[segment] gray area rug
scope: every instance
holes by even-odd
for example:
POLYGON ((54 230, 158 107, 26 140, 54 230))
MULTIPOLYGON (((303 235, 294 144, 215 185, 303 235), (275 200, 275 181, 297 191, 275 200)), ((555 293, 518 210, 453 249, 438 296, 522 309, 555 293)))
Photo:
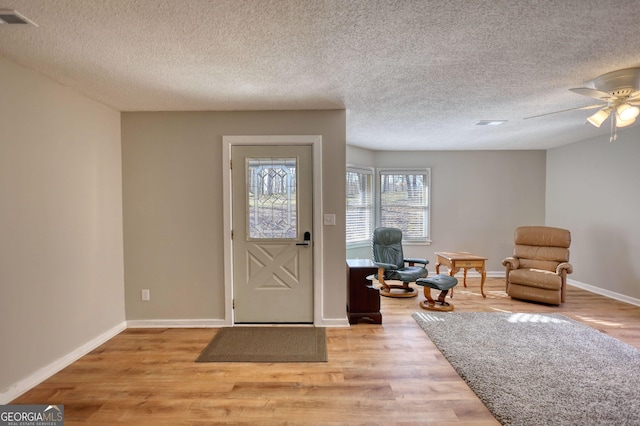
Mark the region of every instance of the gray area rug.
POLYGON ((498 420, 505 425, 640 425, 640 350, 560 314, 498 313, 436 313, 416 312, 412 316, 458 373, 498 420))
POLYGON ((198 362, 327 362, 327 357, 326 337, 325 328, 317 327, 231 327, 220 329, 195 361, 198 362))

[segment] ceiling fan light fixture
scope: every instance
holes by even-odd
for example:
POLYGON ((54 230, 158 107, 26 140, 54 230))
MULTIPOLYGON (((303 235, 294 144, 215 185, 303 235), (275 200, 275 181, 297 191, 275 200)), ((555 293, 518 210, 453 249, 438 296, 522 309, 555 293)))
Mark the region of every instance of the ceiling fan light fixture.
POLYGON ((616 127, 626 127, 634 123, 635 122, 635 118, 632 118, 628 120, 623 120, 620 116, 616 114, 616 127))
POLYGON ((608 118, 610 111, 608 108, 603 108, 591 116, 587 118, 588 122, 596 127, 600 127, 603 122, 608 118))
MULTIPOLYGON (((618 122, 622 121, 623 122, 630 122, 626 125, 633 123, 640 113, 640 108, 625 103, 621 105, 617 108, 617 116, 618 122)), ((621 127, 625 127, 619 124, 617 125, 621 127)))

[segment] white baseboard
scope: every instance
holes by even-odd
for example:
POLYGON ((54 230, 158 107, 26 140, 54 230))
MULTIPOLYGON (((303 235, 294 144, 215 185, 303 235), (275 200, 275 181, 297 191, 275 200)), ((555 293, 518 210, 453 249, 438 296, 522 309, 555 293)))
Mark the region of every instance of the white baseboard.
POLYGON ((127 328, 212 328, 227 327, 231 325, 222 319, 161 319, 157 320, 130 320, 126 322, 127 328))
POLYGON ((334 319, 330 318, 326 318, 322 319, 318 322, 315 323, 316 326, 321 327, 330 327, 334 328, 343 327, 350 327, 350 325, 347 318, 345 317, 343 318, 336 318, 334 319))
POLYGON ((611 291, 570 279, 567 279, 567 283, 575 287, 610 298, 616 300, 632 304, 636 306, 640 306, 640 299, 635 298, 611 291))
POLYGON ((0 394, 0 404, 7 404, 24 393, 74 362, 109 340, 126 329, 126 323, 122 322, 116 326, 97 336, 71 352, 48 365, 34 372, 27 377, 14 384, 0 394))

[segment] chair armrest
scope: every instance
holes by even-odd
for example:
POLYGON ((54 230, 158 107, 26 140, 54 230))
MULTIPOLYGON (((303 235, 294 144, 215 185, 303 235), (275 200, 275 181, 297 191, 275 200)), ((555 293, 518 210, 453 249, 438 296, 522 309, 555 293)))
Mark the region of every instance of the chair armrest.
POLYGON ((510 269, 518 269, 519 267, 519 260, 518 258, 510 257, 506 257, 502 262, 503 266, 507 267, 510 269))
POLYGON ((404 261, 406 263, 416 263, 424 265, 426 265, 430 262, 426 259, 418 258, 405 258, 404 261))
POLYGON ((573 268, 571 264, 566 262, 562 262, 564 263, 560 263, 557 267, 556 272, 558 275, 561 275, 562 271, 565 270, 567 274, 571 274, 573 272, 573 268))
POLYGON ((379 262, 374 262, 374 263, 377 267, 390 270, 394 270, 398 269, 396 265, 392 264, 385 263, 379 262))

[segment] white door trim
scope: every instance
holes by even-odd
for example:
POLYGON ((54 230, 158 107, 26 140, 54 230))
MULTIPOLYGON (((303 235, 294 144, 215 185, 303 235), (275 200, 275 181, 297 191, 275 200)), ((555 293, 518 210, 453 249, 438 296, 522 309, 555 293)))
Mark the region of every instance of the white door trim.
POLYGON ((266 135, 264 136, 223 136, 222 168, 223 172, 223 230, 225 301, 225 325, 232 326, 234 322, 233 313, 233 250, 231 237, 232 221, 232 185, 230 164, 231 160, 231 149, 233 145, 311 145, 313 154, 313 215, 314 271, 313 281, 314 291, 314 325, 322 324, 323 300, 323 264, 322 183, 322 135, 266 135))

